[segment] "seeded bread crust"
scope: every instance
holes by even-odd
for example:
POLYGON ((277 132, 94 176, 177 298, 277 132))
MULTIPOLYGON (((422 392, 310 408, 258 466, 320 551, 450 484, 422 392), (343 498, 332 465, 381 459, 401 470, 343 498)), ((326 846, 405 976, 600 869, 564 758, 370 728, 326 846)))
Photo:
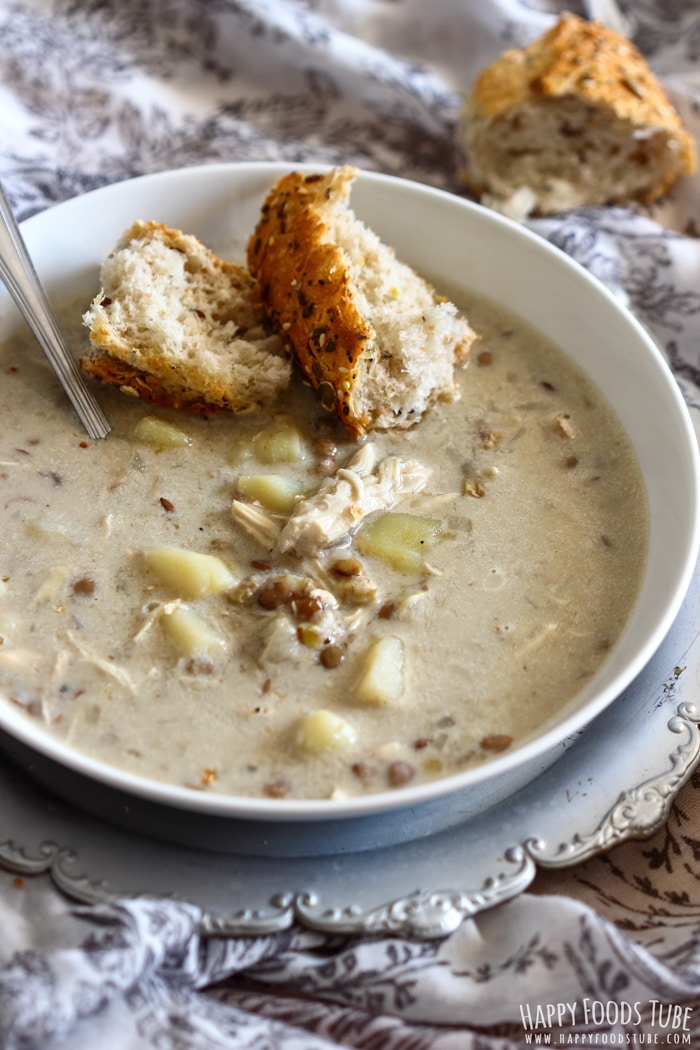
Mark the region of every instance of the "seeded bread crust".
POLYGON ((263 204, 261 216, 248 245, 248 266, 259 284, 272 324, 329 410, 335 411, 348 429, 357 438, 372 428, 407 427, 418 421, 433 401, 456 397, 454 368, 465 362, 474 333, 452 304, 446 302, 355 217, 349 206, 350 191, 358 170, 345 165, 321 176, 292 172, 279 180, 263 204))
POLYGON ((224 411, 251 412, 275 400, 289 385, 291 366, 278 338, 270 330, 257 284, 244 268, 219 258, 196 238, 154 222, 137 222, 123 234, 117 246, 104 261, 101 270, 102 287, 84 317, 93 349, 79 360, 84 371, 129 393, 159 405, 205 415, 224 411))
POLYGON ((222 403, 216 404, 208 401, 200 395, 185 386, 177 388, 170 381, 166 386, 156 375, 132 367, 107 353, 94 352, 88 357, 80 358, 80 364, 85 372, 104 382, 117 387, 126 395, 136 397, 158 406, 179 411, 184 411, 194 415, 210 416, 233 410, 222 403))
POLYGON ((529 173, 529 188, 534 191, 538 211, 544 213, 575 205, 620 202, 635 199, 649 204, 666 193, 680 175, 692 174, 697 168, 695 144, 641 53, 624 37, 603 25, 566 13, 553 28, 524 49, 508 49, 478 76, 463 106, 458 125, 458 137, 466 157, 465 179, 477 195, 488 193, 506 198, 524 185, 523 173, 529 173), (619 161, 628 161, 627 174, 621 162, 619 177, 606 178, 619 161), (596 135, 602 156, 595 157, 596 135), (587 172, 588 162, 599 169, 587 172), (629 156, 619 150, 625 143, 629 156), (530 160, 523 159, 531 146, 530 160))

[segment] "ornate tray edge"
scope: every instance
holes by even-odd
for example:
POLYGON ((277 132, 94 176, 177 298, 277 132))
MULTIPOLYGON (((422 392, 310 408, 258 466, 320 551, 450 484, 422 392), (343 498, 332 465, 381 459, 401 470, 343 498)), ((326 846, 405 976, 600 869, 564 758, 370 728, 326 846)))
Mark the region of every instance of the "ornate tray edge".
MULTIPOLYGON (((316 894, 306 892, 277 895, 264 908, 243 910, 223 917, 203 910, 199 926, 203 936, 245 937, 279 932, 297 923, 309 929, 330 934, 397 935, 425 939, 446 937, 466 919, 516 896, 527 888, 539 868, 565 868, 629 840, 651 836, 667 819, 675 796, 692 774, 700 758, 700 712, 693 703, 682 702, 666 725, 672 734, 684 737, 668 757, 667 767, 638 784, 624 790, 593 829, 552 846, 534 836, 510 847, 503 855, 509 869, 486 879, 479 888, 467 890, 447 889, 430 891, 420 890, 367 910, 352 906, 324 910, 316 894)), ((81 904, 103 903, 146 895, 124 894, 104 881, 94 881, 75 870, 78 857, 71 851, 47 840, 33 853, 9 840, 0 843, 0 868, 20 876, 48 875, 58 890, 66 897, 81 904)))

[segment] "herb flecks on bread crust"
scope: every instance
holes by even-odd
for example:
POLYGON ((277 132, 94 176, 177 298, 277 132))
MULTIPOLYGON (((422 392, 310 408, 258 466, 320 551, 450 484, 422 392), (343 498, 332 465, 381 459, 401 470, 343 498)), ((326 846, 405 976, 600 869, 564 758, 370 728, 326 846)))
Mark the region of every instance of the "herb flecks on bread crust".
POLYGON ((507 200, 522 190, 530 190, 534 211, 544 214, 579 206, 635 201, 651 203, 664 195, 681 175, 692 174, 697 167, 695 143, 641 53, 626 38, 600 24, 566 13, 555 26, 524 49, 509 49, 479 74, 465 101, 458 125, 458 138, 466 158, 465 178, 477 195, 507 200))
POLYGON ((349 431, 359 437, 372 428, 409 427, 437 400, 456 397, 455 368, 465 363, 474 333, 452 304, 442 298, 354 215, 348 201, 357 170, 346 165, 321 176, 292 172, 280 179, 264 202, 261 217, 248 245, 248 266, 260 285, 262 296, 274 327, 327 407, 336 412, 349 431))

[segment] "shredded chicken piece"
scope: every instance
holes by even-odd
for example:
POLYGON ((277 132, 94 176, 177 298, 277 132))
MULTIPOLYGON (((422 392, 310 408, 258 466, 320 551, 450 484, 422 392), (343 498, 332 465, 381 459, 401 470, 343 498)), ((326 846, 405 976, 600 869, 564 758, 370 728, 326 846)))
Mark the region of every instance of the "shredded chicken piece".
POLYGON ((62 648, 57 651, 51 671, 52 684, 65 680, 66 674, 70 664, 71 656, 69 650, 62 648))
POLYGON ((6 667, 14 669, 38 669, 41 665, 42 655, 40 651, 26 648, 13 648, 7 649, 3 648, 0 652, 0 667, 6 667))
POLYGON ((110 538, 112 534, 114 521, 114 514, 109 513, 100 518, 100 525, 103 530, 106 539, 110 538))
POLYGON ((394 456, 387 457, 376 466, 376 448, 369 443, 357 452, 346 467, 341 467, 310 497, 300 500, 279 536, 278 545, 282 553, 292 552, 298 556, 313 555, 340 540, 367 515, 376 510, 390 509, 402 495, 416 493, 422 490, 429 476, 429 470, 416 460, 407 460, 394 456))
POLYGON ((166 603, 159 603, 147 609, 147 615, 142 625, 133 637, 133 641, 139 644, 150 631, 156 621, 179 608, 182 604, 182 600, 178 598, 166 603))
POLYGON ((266 548, 271 549, 276 545, 281 531, 281 524, 270 514, 258 505, 245 503, 239 500, 233 500, 231 508, 232 515, 235 522, 242 527, 249 536, 266 548))
POLYGON ((558 630, 558 624, 553 622, 549 622, 542 625, 542 627, 537 631, 517 650, 515 655, 519 659, 545 643, 550 636, 558 630))
POLYGON ((66 636, 86 661, 114 679, 133 694, 137 692, 135 685, 131 677, 124 668, 103 658, 89 646, 76 637, 74 632, 68 631, 66 636))
POLYGON ((299 650, 299 645, 295 626, 284 612, 278 612, 263 631, 263 644, 258 657, 258 663, 263 668, 277 664, 283 664, 292 659, 299 650))
POLYGON ((34 596, 34 604, 37 605, 52 600, 57 596, 71 569, 69 566, 58 566, 52 570, 42 583, 34 596))

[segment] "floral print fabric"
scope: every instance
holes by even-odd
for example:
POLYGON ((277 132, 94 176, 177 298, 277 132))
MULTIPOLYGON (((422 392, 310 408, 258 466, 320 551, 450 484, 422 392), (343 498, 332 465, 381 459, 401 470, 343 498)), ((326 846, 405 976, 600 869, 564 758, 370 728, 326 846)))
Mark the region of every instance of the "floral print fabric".
MULTIPOLYGON (((700 817, 697 778, 682 790, 665 828, 646 843, 631 843, 570 870, 539 875, 529 893, 466 922, 443 940, 326 936, 302 929, 237 941, 202 935, 196 907, 164 901, 126 901, 75 910, 45 880, 0 873, 0 1045, 7 1050, 162 1050, 217 1050, 327 1050, 337 1046, 371 1050, 499 1050, 547 1042, 556 1045, 700 1045, 700 817)), ((464 194, 454 130, 461 100, 477 71, 507 46, 524 44, 550 25, 564 4, 549 0, 278 0, 14 0, 0 4, 0 175, 19 219, 97 187, 146 173, 208 162, 256 160, 356 164, 464 194)), ((587 267, 633 310, 656 337, 697 420, 700 416, 700 182, 690 178, 667 201, 645 214, 627 208, 587 209, 530 223, 534 229, 587 267)), ((565 6, 622 25, 665 79, 690 129, 698 131, 697 99, 700 82, 700 3, 590 1, 565 6)))

